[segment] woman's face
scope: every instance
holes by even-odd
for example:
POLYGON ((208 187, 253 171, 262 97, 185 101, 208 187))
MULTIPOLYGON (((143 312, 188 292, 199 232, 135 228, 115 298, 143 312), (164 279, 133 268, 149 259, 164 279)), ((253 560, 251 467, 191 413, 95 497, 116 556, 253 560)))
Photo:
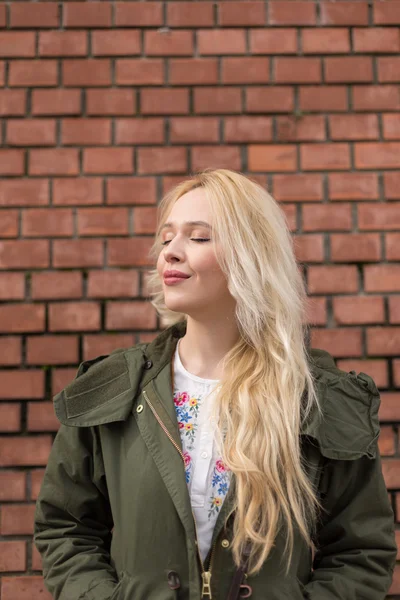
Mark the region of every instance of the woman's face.
POLYGON ((234 305, 233 299, 228 290, 226 279, 218 264, 215 254, 212 247, 211 214, 208 200, 203 189, 197 188, 190 191, 177 200, 170 211, 163 229, 161 242, 165 244, 158 257, 157 266, 158 272, 163 281, 166 307, 173 311, 184 313, 195 318, 214 316, 228 310, 230 314, 234 305), (168 270, 177 270, 189 276, 185 279, 179 279, 177 283, 168 283, 163 277, 168 270))

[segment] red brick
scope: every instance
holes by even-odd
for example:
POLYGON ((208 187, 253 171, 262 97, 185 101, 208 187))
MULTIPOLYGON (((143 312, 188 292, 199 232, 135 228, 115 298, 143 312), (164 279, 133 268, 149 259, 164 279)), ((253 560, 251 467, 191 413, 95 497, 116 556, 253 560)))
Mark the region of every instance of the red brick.
POLYGON ((283 212, 287 222, 288 226, 290 232, 296 232, 299 228, 298 218, 296 206, 293 204, 286 204, 282 206, 283 212))
POLYGON ((194 88, 194 109, 196 113, 203 114, 211 114, 238 113, 242 112, 242 104, 241 89, 238 87, 221 87, 219 88, 206 87, 202 88, 194 88))
POLYGON ((320 3, 320 19, 321 25, 341 26, 344 25, 369 25, 368 3, 363 1, 353 2, 348 2, 348 0, 335 0, 335 2, 323 0, 320 3))
POLYGON ((275 175, 273 178, 273 195, 276 200, 285 202, 302 201, 318 201, 323 199, 323 182, 321 176, 318 174, 290 174, 286 175, 275 175))
POLYGON ((15 28, 55 28, 59 27, 58 6, 56 3, 40 2, 35 3, 27 2, 18 2, 10 5, 10 27, 15 28))
POLYGON ((222 59, 222 82, 226 84, 267 83, 269 80, 269 59, 261 57, 234 57, 222 59))
POLYGON ((373 114, 359 115, 349 114, 347 115, 330 115, 329 120, 330 136, 332 140, 348 140, 359 139, 363 140, 370 139, 379 139, 379 127, 377 115, 373 114))
POLYGON ((91 28, 92 27, 110 27, 112 24, 112 6, 110 3, 100 2, 91 2, 75 4, 76 3, 66 2, 64 6, 64 26, 68 28, 73 27, 91 28))
POLYGON ((338 82, 342 83, 361 82, 373 82, 373 77, 372 58, 366 56, 362 57, 356 56, 347 56, 345 57, 329 57, 325 58, 325 82, 330 83, 334 83, 338 82))
POLYGON ((335 262, 360 262, 379 261, 381 258, 381 243, 379 234, 337 234, 331 236, 331 260, 335 262))
POLYGON ((174 117, 170 119, 170 139, 171 143, 191 143, 214 142, 219 142, 219 120, 215 117, 174 117))
POLYGON ((354 86, 353 91, 353 102, 354 110, 368 111, 400 110, 400 92, 397 85, 389 85, 379 86, 375 85, 373 86, 354 86))
POLYGON ((44 306, 39 304, 24 304, 6 304, 0 305, 0 331, 7 333, 22 333, 40 331, 44 330, 45 322, 45 317, 44 306))
POLYGON ((14 210, 2 209, 0 213, 1 220, 0 221, 0 238, 14 238, 18 236, 19 226, 19 210, 14 210))
POLYGON ((396 2, 379 2, 375 1, 373 4, 373 13, 374 23, 377 25, 393 25, 400 24, 400 5, 396 2))
POLYGON ((51 391, 52 395, 59 393, 68 384, 75 378, 77 372, 76 368, 53 368, 51 371, 51 391))
POLYGON ((40 364, 50 365, 70 363, 76 363, 79 361, 78 348, 78 338, 75 336, 55 336, 46 335, 42 336, 27 337, 27 364, 36 365, 42 365, 40 364))
POLYGON ((349 293, 353 293, 358 291, 358 278, 357 267, 352 265, 341 266, 337 265, 325 265, 323 266, 311 266, 308 270, 308 292, 311 294, 349 293))
POLYGON ((0 27, 5 27, 7 19, 6 20, 7 14, 6 7, 7 6, 3 5, 1 6, 0 7, 0 27))
POLYGON ((352 224, 351 205, 343 203, 339 205, 323 204, 304 204, 302 208, 303 222, 303 231, 332 231, 351 230, 352 224))
POLYGON ((28 431, 46 432, 49 431, 53 432, 58 430, 60 424, 54 412, 54 406, 52 402, 35 402, 33 403, 28 403, 27 420, 27 427, 28 431))
POLYGON ((376 203, 370 203, 366 204, 358 204, 359 229, 376 229, 387 230, 400 228, 400 203, 390 203, 386 204, 376 203))
POLYGON ((269 3, 269 25, 316 25, 316 8, 313 2, 299 0, 296 2, 284 0, 271 0, 269 3))
POLYGON ((147 266, 153 263, 149 257, 149 253, 154 240, 150 237, 137 237, 133 239, 112 239, 108 240, 108 266, 114 266, 124 267, 131 266, 147 266))
POLYGON ((337 367, 348 372, 354 370, 357 372, 362 372, 370 375, 374 380, 378 388, 388 386, 388 367, 387 360, 383 359, 361 359, 348 358, 346 359, 341 359, 337 360, 337 367))
POLYGON ((97 330, 101 328, 100 315, 100 307, 98 303, 94 302, 65 302, 61 303, 49 304, 49 331, 86 331, 97 330))
POLYGON ((400 296, 389 296, 389 323, 398 324, 400 324, 400 296))
POLYGON ((21 405, 18 403, 6 403, 2 402, 0 405, 0 431, 8 433, 13 432, 18 432, 21 427, 21 405))
POLYGON ((100 174, 104 173, 121 174, 128 174, 133 172, 133 148, 121 148, 115 147, 113 148, 88 148, 83 151, 83 169, 86 174, 100 174))
POLYGON ((359 297, 355 296, 339 297, 337 296, 333 298, 333 314, 337 325, 348 325, 382 323, 385 321, 385 313, 383 297, 359 297))
POLYGON ((242 170, 242 166, 241 155, 239 146, 198 146, 192 147, 191 160, 191 167, 192 171, 199 171, 209 167, 214 168, 221 168, 237 170, 242 170))
POLYGON ((2 541, 0 544, 0 572, 12 572, 25 571, 26 567, 26 541, 2 541))
POLYGON ((90 119, 82 118, 72 118, 68 119, 64 119, 62 122, 61 136, 63 145, 109 145, 111 142, 111 121, 107 119, 94 118, 90 119))
POLYGON ((137 301, 131 302, 108 302, 106 306, 106 330, 119 330, 154 329, 156 326, 156 313, 154 309, 148 302, 137 301))
POLYGON ((379 449, 381 456, 389 456, 395 454, 395 443, 394 432, 393 427, 385 426, 387 427, 381 427, 380 434, 378 442, 379 449))
POLYGON ((77 56, 86 56, 88 49, 88 42, 87 33, 84 31, 48 31, 48 32, 39 32, 39 55, 47 57, 58 56, 62 57, 77 56))
POLYGON ((398 30, 385 27, 375 27, 373 28, 362 28, 353 30, 353 37, 354 51, 364 53, 388 53, 393 52, 398 53, 400 50, 400 36, 398 30))
POLYGON ((383 134, 385 139, 400 139, 400 114, 389 114, 391 113, 382 115, 383 123, 383 134))
POLYGON ((53 266, 56 268, 92 267, 103 266, 103 242, 100 240, 85 240, 57 240, 53 242, 53 266))
POLYGON ((328 175, 329 187, 329 194, 330 200, 371 200, 379 198, 379 190, 377 173, 332 173, 328 175))
POLYGON ((348 144, 342 143, 328 144, 302 144, 300 150, 301 169, 306 170, 346 170, 350 168, 350 156, 348 144))
POLYGON ((400 261, 400 233, 386 233, 386 260, 400 261))
POLYGON ((80 114, 82 109, 82 99, 80 90, 74 90, 59 89, 55 90, 32 90, 32 114, 35 115, 63 115, 61 116, 80 114))
POLYGON ((52 443, 52 439, 50 435, 22 437, 19 435, 0 438, 0 466, 29 466, 46 465, 47 463, 52 443))
POLYGON ((78 235, 83 236, 98 236, 121 235, 126 235, 129 233, 128 228, 128 209, 122 208, 117 208, 103 207, 101 208, 83 208, 78 210, 78 235))
POLYGON ((377 57, 378 73, 378 80, 380 83, 399 82, 400 80, 400 56, 393 56, 389 57, 377 57))
POLYGON ((256 116, 250 116, 245 115, 239 116, 226 117, 224 121, 224 142, 231 143, 261 142, 272 141, 272 120, 270 117, 256 116))
POLYGON ((360 356, 362 353, 362 345, 361 328, 355 328, 331 329, 320 329, 314 328, 311 332, 311 341, 312 347, 321 348, 329 352, 332 356, 349 357, 360 356))
POLYGON ((380 143, 368 142, 355 143, 355 164, 356 168, 365 169, 396 168, 400 168, 400 142, 384 142, 380 143))
POLYGON ((130 334, 111 334, 109 332, 103 335, 85 335, 83 343, 83 357, 85 361, 101 355, 107 355, 116 349, 125 348, 129 348, 134 345, 134 335, 130 334))
POLYGON ((2 336, 0 339, 0 366, 6 366, 19 365, 21 362, 21 338, 14 336, 2 336))
POLYGON ((213 84, 218 82, 218 60, 214 58, 192 58, 188 59, 174 58, 169 59, 169 83, 173 85, 198 85, 213 84))
POLYGON ((292 116, 277 117, 277 129, 276 140, 284 142, 309 141, 326 141, 325 126, 325 118, 321 115, 304 115, 299 118, 292 116))
POLYGON ((72 87, 76 86, 83 87, 108 86, 111 85, 111 61, 108 59, 64 59, 62 66, 62 77, 63 85, 67 87, 72 87))
POLYGON ((141 53, 141 48, 140 31, 133 29, 123 31, 115 29, 115 30, 94 31, 92 34, 92 52, 94 56, 134 55, 141 53))
POLYGON ((26 106, 26 91, 18 90, 7 89, 3 90, 0 90, 0 116, 21 116, 25 114, 26 106))
POLYGON ((31 499, 33 500, 37 500, 43 480, 45 469, 41 469, 37 468, 39 469, 35 469, 30 472, 31 488, 31 499))
POLYGON ((312 112, 332 111, 339 112, 348 111, 348 99, 346 86, 308 86, 299 88, 299 98, 300 110, 312 112))
POLYGON ((35 149, 30 151, 29 162, 29 175, 77 175, 79 172, 79 151, 76 149, 53 148, 51 149, 35 149))
MULTIPOLYGON (((0 391, 0 398, 9 400, 40 399, 44 396, 44 372, 40 371, 26 370, 2 370, 2 385, 0 391)), ((12 310, 7 313, 12 317, 12 310)), ((42 310, 43 318, 44 316, 44 310, 42 310)), ((21 316, 23 316, 22 311, 20 311, 21 316)))
POLYGON ((346 28, 326 28, 322 29, 302 29, 302 49, 305 54, 333 54, 350 53, 350 41, 349 30, 346 28))
POLYGON ((146 31, 144 35, 144 51, 147 56, 191 56, 193 52, 193 31, 175 30, 169 30, 164 32, 164 30, 156 30, 154 31, 146 31))
MULTIPOLYGON (((214 6, 212 2, 203 2, 199 3, 187 2, 167 2, 167 25, 170 27, 206 27, 214 25, 214 6)), ((239 25, 244 25, 244 23, 239 23, 239 25)))
MULTIPOLYGON (((247 112, 252 113, 285 113, 293 111, 294 107, 294 92, 292 88, 280 86, 267 87, 249 87, 246 91, 246 102, 247 112)), ((227 112, 232 112, 228 110, 227 112)))
POLYGON ((1 590, 3 600, 30 600, 39 596, 40 596, 41 600, 51 600, 51 596, 45 587, 44 581, 42 577, 30 576, 24 577, 2 577, 1 590))
POLYGON ((145 89, 141 91, 141 110, 142 114, 161 114, 165 115, 180 114, 187 114, 189 111, 189 98, 188 91, 185 87, 180 89, 145 89))
POLYGON ((35 32, 23 32, 7 31, 5 32, 0 32, 0 57, 8 57, 12 58, 19 57, 33 58, 35 55, 35 32))
POLYGON ((134 90, 122 89, 113 89, 109 88, 105 94, 103 90, 87 90, 86 94, 87 102, 87 115, 106 115, 110 116, 119 115, 133 115, 136 111, 136 98, 134 90))
POLYGON ((321 81, 321 58, 299 57, 290 58, 284 57, 279 57, 275 59, 275 81, 278 83, 315 83, 321 81))
POLYGON ((187 153, 186 148, 180 147, 151 147, 147 148, 138 148, 138 167, 137 172, 140 174, 177 173, 185 173, 187 169, 187 153))
POLYGON ((7 121, 7 144, 13 146, 41 146, 56 145, 56 124, 55 120, 49 119, 16 119, 7 121))
POLYGON ((46 180, 5 179, 0 182, 0 206, 24 206, 41 205, 48 204, 48 184, 46 180))
POLYGON ((79 272, 66 271, 68 272, 47 272, 33 273, 31 279, 31 293, 32 299, 53 299, 80 298, 82 295, 82 274, 79 272))
POLYGON ((367 330, 367 351, 369 355, 386 356, 400 356, 400 327, 392 326, 387 327, 373 327, 367 330))
POLYGON ((0 273, 0 300, 2 301, 6 300, 23 299, 25 294, 24 287, 25 289, 25 281, 23 273, 12 273, 9 272, 5 273, 0 273))
POLYGON ((108 178, 106 183, 107 187, 107 204, 123 204, 127 205, 136 204, 156 204, 156 183, 155 178, 145 177, 131 177, 129 178, 108 178))
POLYGON ((364 268, 364 287, 366 292, 395 292, 400 291, 400 265, 395 264, 391 265, 380 264, 382 265, 366 265, 364 268))
POLYGON ((381 404, 379 412, 379 417, 382 422, 387 421, 398 421, 400 418, 400 393, 383 392, 381 395, 381 404))
POLYGON ((227 26, 266 26, 266 10, 264 1, 254 0, 252 2, 240 1, 235 2, 219 3, 219 25, 224 27, 227 26))
POLYGON ((31 86, 40 87, 53 86, 57 85, 58 76, 57 69, 57 62, 54 60, 15 60, 10 63, 9 68, 9 87, 27 87, 31 86))
MULTIPOLYGON (((293 236, 294 242, 294 247, 296 259, 300 262, 314 263, 323 262, 324 258, 323 236, 319 234, 311 235, 297 235, 293 236)), ((315 316, 313 313, 312 317, 315 323, 315 316)), ((325 318, 321 324, 325 324, 325 318)), ((321 299, 313 299, 313 301, 321 299)))
POLYGON ((107 271, 90 271, 88 281, 88 297, 95 298, 111 298, 126 297, 131 298, 137 296, 139 291, 139 275, 137 271, 129 270, 116 271, 111 270, 107 271))
POLYGON ((140 27, 150 27, 164 25, 162 2, 157 2, 147 1, 145 2, 132 3, 124 2, 115 2, 115 25, 121 27, 127 27, 131 26, 140 27))
POLYGON ((18 501, 25 500, 26 496, 26 473, 21 471, 4 470, 0 472, 0 501, 18 501))
POLYGON ((248 164, 249 171, 265 171, 269 172, 273 171, 284 172, 296 171, 297 167, 296 145, 248 145, 248 164))
POLYGON ((49 242, 46 240, 17 240, 15 241, 6 241, 0 242, 0 269, 17 269, 46 268, 49 266, 49 242))
MULTIPOLYGON (((263 28, 261 29, 250 30, 250 50, 252 54, 297 54, 297 34, 296 29, 292 28, 273 30, 275 29, 263 28)), ((222 5, 232 10, 233 3, 228 5, 222 5)))
POLYGON ((384 176, 384 195, 387 200, 400 199, 400 173, 396 172, 387 172, 383 174, 384 176))
POLYGON ((25 153, 21 150, 8 149, 0 150, 0 175, 23 175, 24 171, 24 159, 25 153))
POLYGON ((134 118, 130 119, 126 118, 124 119, 117 119, 115 125, 116 144, 138 144, 142 145, 163 144, 165 143, 165 133, 164 120, 161 118, 134 118))
POLYGON ((242 54, 246 53, 246 44, 245 31, 242 29, 227 29, 223 30, 219 29, 211 29, 207 30, 199 30, 197 33, 198 51, 200 55, 209 55, 242 54))
POLYGON ((134 210, 134 234, 155 234, 156 230, 157 216, 157 211, 156 207, 136 207, 134 210))
POLYGON ((76 179, 72 178, 64 179, 53 179, 53 205, 83 205, 98 204, 102 203, 102 180, 99 178, 87 178, 81 177, 76 179))

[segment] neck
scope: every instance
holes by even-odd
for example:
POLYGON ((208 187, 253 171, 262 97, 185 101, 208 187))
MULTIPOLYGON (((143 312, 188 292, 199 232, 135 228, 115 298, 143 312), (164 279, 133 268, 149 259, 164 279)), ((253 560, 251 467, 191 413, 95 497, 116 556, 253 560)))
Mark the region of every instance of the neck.
POLYGON ((179 355, 182 363, 186 370, 196 376, 209 379, 221 379, 223 372, 221 361, 233 346, 238 339, 239 335, 236 323, 233 319, 220 320, 218 323, 207 324, 200 322, 188 317, 186 331, 186 333, 181 340, 179 347, 179 355))

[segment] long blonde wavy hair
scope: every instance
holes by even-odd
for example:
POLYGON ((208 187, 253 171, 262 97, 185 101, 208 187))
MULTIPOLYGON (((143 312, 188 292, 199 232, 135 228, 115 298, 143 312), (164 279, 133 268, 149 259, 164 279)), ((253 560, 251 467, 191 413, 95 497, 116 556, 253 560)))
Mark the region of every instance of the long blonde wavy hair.
MULTIPOLYGON (((235 513, 232 550, 235 563, 239 565, 241 556, 250 541, 249 574, 257 573, 273 548, 279 529, 285 525, 287 569, 292 559, 295 527, 311 547, 311 535, 316 519, 318 504, 315 494, 302 464, 300 442, 301 425, 318 401, 307 357, 306 291, 294 254, 293 243, 284 214, 276 201, 259 185, 240 173, 224 169, 212 170, 208 169, 182 182, 164 196, 159 205, 157 231, 150 255, 156 260, 161 250, 161 227, 167 219, 172 206, 182 195, 198 187, 203 189, 210 201, 214 249, 221 269, 225 274, 229 291, 236 301, 236 318, 240 338, 223 359, 223 376, 214 402, 223 461, 235 476, 235 513)), ((151 301, 166 326, 186 320, 187 315, 170 311, 165 305, 162 280, 155 269, 150 271, 147 283, 151 301)))

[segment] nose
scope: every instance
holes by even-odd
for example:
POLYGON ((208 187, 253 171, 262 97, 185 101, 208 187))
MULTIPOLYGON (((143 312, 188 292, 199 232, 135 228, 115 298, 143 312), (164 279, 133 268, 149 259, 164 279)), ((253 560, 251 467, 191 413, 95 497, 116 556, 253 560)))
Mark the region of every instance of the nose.
POLYGON ((174 239, 170 241, 168 245, 165 248, 164 253, 164 257, 167 262, 178 262, 183 261, 184 257, 184 253, 182 247, 182 245, 177 238, 176 236, 174 239))

